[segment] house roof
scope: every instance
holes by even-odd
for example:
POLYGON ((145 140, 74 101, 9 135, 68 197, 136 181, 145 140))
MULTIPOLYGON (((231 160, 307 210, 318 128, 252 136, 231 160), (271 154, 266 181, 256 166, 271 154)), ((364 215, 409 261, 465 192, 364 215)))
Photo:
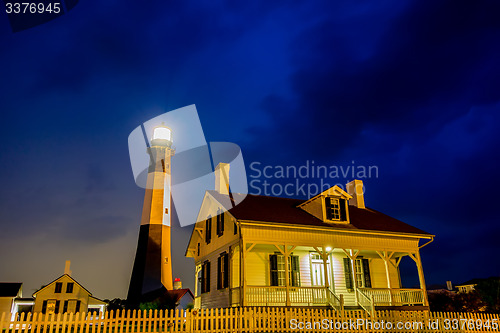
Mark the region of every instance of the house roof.
MULTIPOLYGON (((432 236, 431 234, 370 208, 361 209, 354 206, 349 205, 349 214, 350 224, 344 224, 326 223, 298 207, 307 200, 254 195, 249 195, 237 205, 228 210, 236 219, 261 222, 266 222, 324 227, 335 229, 352 230, 361 230, 425 235, 432 236)), ((227 202, 227 196, 216 191, 208 191, 218 202, 227 202)), ((231 194, 235 198, 242 194, 231 194)))
POLYGON ((182 289, 168 290, 163 286, 158 289, 145 293, 142 297, 141 302, 151 302, 157 300, 163 300, 163 301, 167 300, 177 304, 186 294, 189 294, 194 300, 194 296, 189 288, 182 289))
POLYGON ((69 275, 68 274, 64 274, 62 275, 48 284, 33 293, 33 296, 36 297, 36 294, 43 290, 51 285, 56 282, 63 277, 66 276, 72 280, 72 281, 78 285, 84 290, 91 296, 92 296, 92 293, 89 291, 73 278, 69 275))
POLYGON ((22 283, 13 283, 4 282, 0 283, 0 297, 16 297, 18 294, 22 286, 22 283))
POLYGON ((500 281, 500 277, 499 277, 491 276, 493 277, 485 278, 475 278, 467 281, 460 284, 457 284, 456 287, 463 286, 472 285, 476 285, 480 282, 484 281, 491 280, 495 281, 496 280, 500 281))

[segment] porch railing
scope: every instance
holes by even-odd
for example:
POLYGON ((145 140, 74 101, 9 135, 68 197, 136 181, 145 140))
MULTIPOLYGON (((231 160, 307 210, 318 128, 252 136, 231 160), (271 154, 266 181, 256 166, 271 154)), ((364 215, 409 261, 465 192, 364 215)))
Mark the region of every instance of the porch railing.
POLYGON ((327 296, 329 304, 329 305, 337 311, 343 311, 344 307, 344 302, 343 295, 337 296, 332 290, 328 288, 327 291, 327 296))
POLYGON ((415 305, 424 305, 424 297, 423 290, 419 289, 385 288, 358 288, 358 291, 369 298, 373 297, 375 306, 392 306, 415 305))
MULTIPOLYGON (((340 306, 340 299, 337 303, 337 298, 331 296, 332 293, 324 287, 289 287, 289 297, 290 305, 295 306, 322 306, 330 304, 332 302, 336 305, 340 306)), ((247 306, 285 306, 287 301, 286 292, 286 287, 278 286, 247 286, 245 294, 247 306)))
POLYGON ((373 296, 366 293, 365 292, 366 288, 357 288, 357 292, 356 295, 358 304, 368 313, 373 314, 375 309, 375 304, 373 296))

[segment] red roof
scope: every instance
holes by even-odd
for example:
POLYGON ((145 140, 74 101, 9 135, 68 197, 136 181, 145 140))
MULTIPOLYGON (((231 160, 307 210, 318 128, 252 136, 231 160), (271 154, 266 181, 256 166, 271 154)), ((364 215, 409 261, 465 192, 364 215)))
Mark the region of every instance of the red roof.
MULTIPOLYGON (((306 210, 296 207, 306 200, 265 196, 255 195, 248 194, 244 200, 234 207, 228 210, 237 220, 244 220, 313 226, 326 227, 334 229, 356 230, 382 231, 426 235, 432 235, 428 233, 389 216, 369 208, 363 209, 349 205, 349 214, 350 224, 344 224, 326 223, 305 211, 306 210)), ((218 202, 226 202, 228 197, 215 191, 208 191, 218 202)), ((241 194, 232 194, 236 201, 241 194)))

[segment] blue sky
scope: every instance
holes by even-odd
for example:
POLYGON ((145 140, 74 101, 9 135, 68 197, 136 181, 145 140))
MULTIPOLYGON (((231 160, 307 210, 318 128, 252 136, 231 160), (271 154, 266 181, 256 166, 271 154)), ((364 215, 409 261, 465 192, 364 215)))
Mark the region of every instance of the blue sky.
MULTIPOLYGON (((240 145, 247 167, 256 160, 264 165, 300 165, 313 160, 320 165, 378 165, 379 176, 365 180, 367 205, 436 235, 436 241, 422 250, 427 283, 461 282, 470 278, 500 275, 498 268, 486 254, 498 251, 499 224, 496 204, 500 182, 498 160, 500 109, 500 27, 498 2, 444 1, 440 2, 396 1, 361 2, 297 1, 262 1, 240 2, 220 1, 172 1, 81 1, 72 11, 48 23, 13 34, 5 15, 0 15, 0 107, 2 118, 0 161, 0 281, 23 281, 26 295, 63 273, 64 261, 71 258, 74 276, 99 298, 125 297, 137 242, 143 194, 143 190, 136 186, 131 172, 127 144, 128 134, 143 122, 172 109, 196 103, 207 141, 228 141, 240 145)), ((180 276, 188 287, 193 287, 193 262, 182 257, 191 229, 174 226, 174 276, 180 276)), ((417 278, 408 266, 409 284, 417 278)))

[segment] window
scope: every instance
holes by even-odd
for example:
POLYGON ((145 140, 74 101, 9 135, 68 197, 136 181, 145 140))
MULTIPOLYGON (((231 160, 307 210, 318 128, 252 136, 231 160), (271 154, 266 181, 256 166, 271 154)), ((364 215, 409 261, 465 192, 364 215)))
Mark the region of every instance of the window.
POLYGON ((68 282, 70 283, 67 283, 66 293, 73 293, 73 291, 74 283, 72 282, 68 282))
POLYGON ((44 300, 42 304, 42 314, 45 314, 47 309, 47 300, 44 300))
MULTIPOLYGON (((358 288, 371 288, 371 281, 369 265, 369 260, 365 258, 354 259, 354 263, 356 268, 356 284, 358 288)), ((344 268, 346 287, 350 291, 354 290, 353 275, 352 266, 350 258, 344 258, 344 268)))
POLYGON ((79 299, 76 304, 75 310, 75 314, 76 313, 80 312, 81 302, 79 299))
POLYGON ((67 300, 65 300, 63 306, 63 313, 66 313, 68 310, 68 305, 69 301, 67 300))
POLYGON ((325 199, 325 206, 326 216, 327 220, 338 221, 347 221, 346 210, 346 203, 345 199, 328 196, 325 199))
MULTIPOLYGON (((271 286, 285 286, 285 257, 280 254, 270 255, 271 286)), ((288 262, 289 280, 289 286, 300 286, 299 257, 291 255, 288 262)))
POLYGON ((228 287, 229 285, 229 257, 227 252, 223 252, 218 258, 218 280, 217 289, 223 289, 228 287))
POLYGON ((224 214, 222 210, 218 209, 217 212, 217 234, 219 237, 223 235, 224 231, 224 214))
POLYGON ((209 261, 205 261, 202 266, 202 272, 201 291, 202 293, 209 292, 210 290, 210 263, 209 261))
POLYGON ((211 216, 209 216, 206 221, 205 236, 206 243, 209 244, 211 241, 211 234, 212 220, 211 216))
POLYGON ((56 282, 55 287, 55 293, 61 293, 62 291, 62 284, 63 286, 62 282, 56 282))

